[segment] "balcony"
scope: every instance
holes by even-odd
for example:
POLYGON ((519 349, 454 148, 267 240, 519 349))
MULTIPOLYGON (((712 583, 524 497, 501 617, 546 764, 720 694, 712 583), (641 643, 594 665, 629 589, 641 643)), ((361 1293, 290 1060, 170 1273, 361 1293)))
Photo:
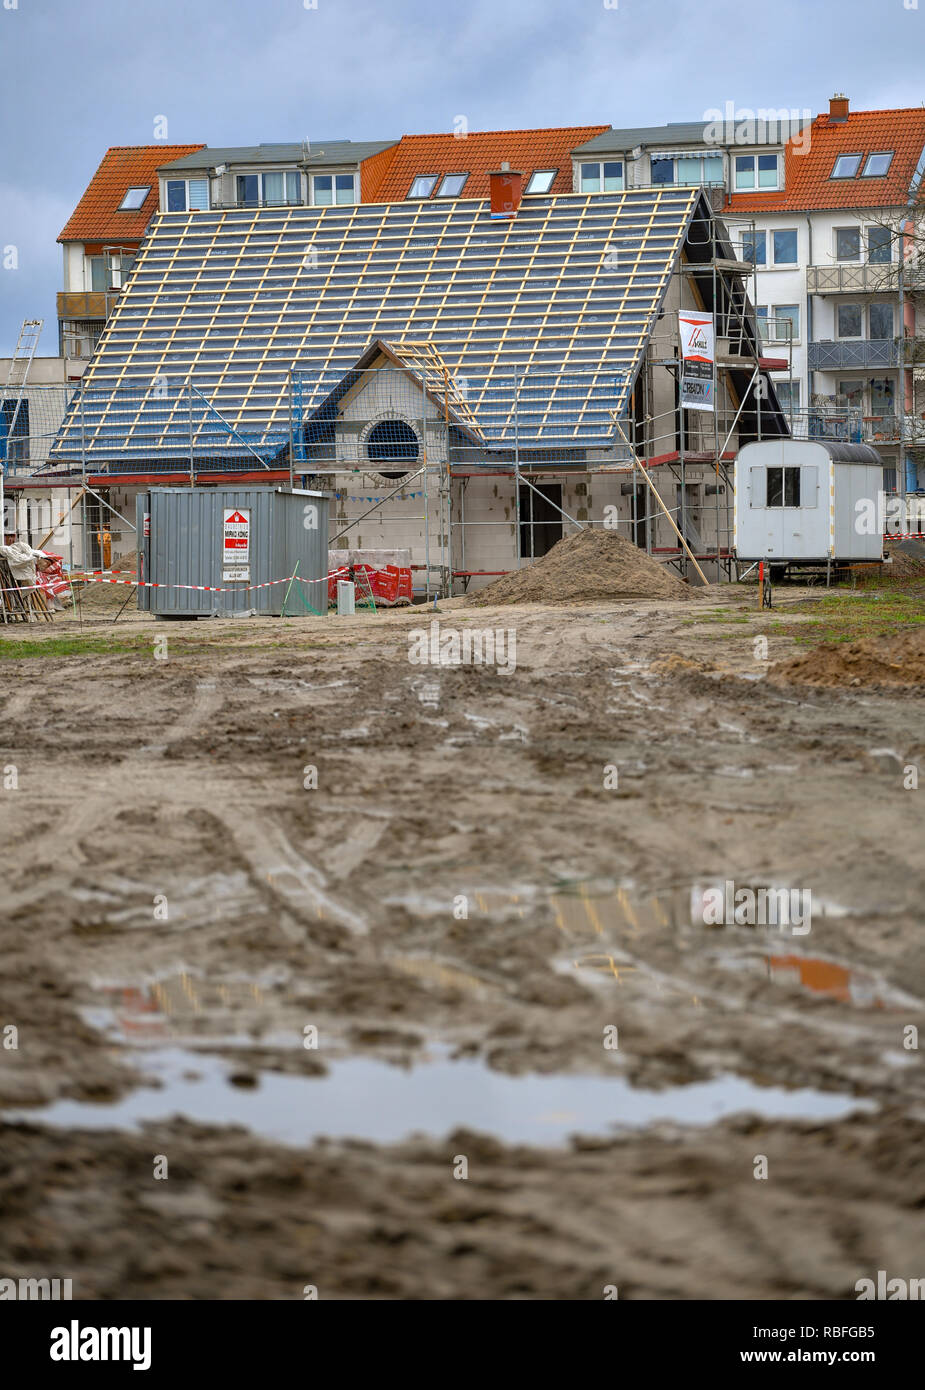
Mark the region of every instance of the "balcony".
POLYGON ((864 339, 828 340, 810 342, 808 346, 808 366, 810 370, 874 369, 897 367, 899 363, 899 343, 896 338, 882 340, 864 339))
POLYGON ((784 413, 794 439, 839 441, 847 443, 862 443, 864 438, 863 421, 859 410, 833 406, 818 406, 784 413))
POLYGON ((908 446, 917 447, 925 446, 925 420, 916 416, 905 416, 902 421, 896 414, 866 414, 859 408, 825 404, 821 402, 809 408, 795 410, 792 415, 785 410, 784 414, 792 429, 792 437, 796 439, 841 441, 847 443, 868 443, 876 446, 898 444, 901 432, 908 446))
POLYGON ((878 264, 862 263, 839 263, 835 264, 806 267, 807 292, 811 294, 854 293, 898 293, 898 265, 886 263, 878 264))
POLYGON ((104 291, 76 292, 57 292, 57 316, 59 320, 106 320, 112 311, 121 291, 117 290, 104 291))

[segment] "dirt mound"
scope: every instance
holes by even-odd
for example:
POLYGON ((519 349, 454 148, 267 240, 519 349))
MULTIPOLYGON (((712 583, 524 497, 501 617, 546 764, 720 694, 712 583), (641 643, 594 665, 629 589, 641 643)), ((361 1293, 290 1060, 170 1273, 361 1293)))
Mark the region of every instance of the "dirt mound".
POLYGON ((467 598, 467 603, 474 606, 536 602, 549 603, 641 598, 684 599, 692 597, 686 584, 628 540, 613 532, 588 529, 562 539, 544 556, 523 569, 507 575, 467 598))
POLYGON ((773 680, 827 687, 893 685, 908 686, 925 685, 925 627, 918 627, 894 636, 862 639, 849 644, 827 643, 788 661, 775 664, 771 672, 773 680))

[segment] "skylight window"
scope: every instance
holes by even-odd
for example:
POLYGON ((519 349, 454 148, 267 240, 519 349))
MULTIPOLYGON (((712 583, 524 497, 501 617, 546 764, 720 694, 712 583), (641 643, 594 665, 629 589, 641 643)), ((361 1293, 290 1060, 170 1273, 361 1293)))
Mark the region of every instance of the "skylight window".
POLYGON ((846 179, 856 177, 861 163, 862 154, 845 154, 837 157, 831 176, 834 179, 846 179))
POLYGON ((549 192, 555 177, 557 170, 537 170, 532 173, 525 190, 527 194, 537 194, 549 192))
POLYGON ((129 188, 126 192, 118 210, 140 210, 142 207, 150 191, 150 185, 146 186, 134 186, 129 188))
POLYGON ((437 181, 437 176, 425 175, 427 176, 416 176, 413 181, 408 196, 411 198, 429 198, 437 181))
POLYGON ((450 174, 445 175, 438 190, 437 196, 442 197, 452 197, 459 196, 468 177, 468 173, 450 174))
POLYGON ((893 156, 893 151, 872 153, 868 157, 862 173, 864 177, 882 177, 888 173, 893 156))

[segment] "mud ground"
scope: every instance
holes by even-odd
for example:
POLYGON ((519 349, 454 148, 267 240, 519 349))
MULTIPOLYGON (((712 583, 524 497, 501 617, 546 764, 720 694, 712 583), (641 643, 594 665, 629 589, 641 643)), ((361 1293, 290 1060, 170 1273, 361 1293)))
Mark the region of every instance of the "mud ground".
MULTIPOLYGON (((855 1281, 877 1273, 920 1278, 925 1229, 925 1080, 909 1029, 925 1026, 923 791, 903 785, 925 760, 925 698, 920 687, 820 689, 781 682, 772 666, 794 654, 793 638, 771 636, 767 658, 754 645, 764 622, 751 593, 714 589, 696 600, 486 608, 440 603, 443 627, 515 629, 516 671, 410 665, 409 632, 434 618, 419 611, 341 618, 157 624, 128 610, 117 626, 86 609, 82 635, 124 643, 117 651, 0 660, 4 915, 0 1007, 0 1276, 72 1277, 75 1298, 301 1298, 307 1285, 324 1297, 601 1298, 607 1284, 627 1298, 855 1298, 855 1281), (549 1115, 549 1142, 502 1142, 486 1099, 484 1124, 435 1128, 412 1083, 437 1057, 482 1064, 487 1095, 493 1077, 610 1077, 665 1096, 665 1119, 634 1128, 617 1103, 582 1134, 582 1111, 549 1115), (359 1058, 403 1070, 411 1085, 407 1135, 376 1143, 377 1084, 347 1096, 333 1137, 283 1144, 273 1117, 261 1128, 175 1113, 157 1059, 165 1047, 220 1066, 229 1108, 285 1077, 304 1080, 299 1106, 359 1058), (731 1075, 776 1092, 808 1090, 867 1106, 840 1119, 774 1119, 756 1112, 685 1125, 673 1114, 679 1089, 731 1075), (703 923, 703 888, 728 881, 812 892, 811 932, 703 923), (99 1114, 161 1083, 164 1115, 132 1127, 99 1114)), ((77 629, 64 622, 0 633, 0 640, 52 641, 77 629)), ((803 595, 779 598, 797 625, 803 595)))

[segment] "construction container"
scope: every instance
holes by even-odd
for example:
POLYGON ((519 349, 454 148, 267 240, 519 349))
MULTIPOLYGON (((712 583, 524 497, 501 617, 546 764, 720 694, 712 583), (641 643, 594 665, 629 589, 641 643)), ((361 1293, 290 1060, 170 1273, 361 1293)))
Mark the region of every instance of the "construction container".
POLYGON ((768 560, 773 566, 828 564, 881 560, 883 556, 882 525, 875 523, 882 511, 883 465, 880 456, 872 446, 837 442, 778 439, 747 444, 738 453, 735 465, 734 544, 738 561, 768 560))
POLYGON ((206 488, 155 487, 137 497, 138 568, 138 607, 164 617, 197 617, 252 614, 274 616, 327 611, 328 493, 284 488, 230 487, 206 488))

